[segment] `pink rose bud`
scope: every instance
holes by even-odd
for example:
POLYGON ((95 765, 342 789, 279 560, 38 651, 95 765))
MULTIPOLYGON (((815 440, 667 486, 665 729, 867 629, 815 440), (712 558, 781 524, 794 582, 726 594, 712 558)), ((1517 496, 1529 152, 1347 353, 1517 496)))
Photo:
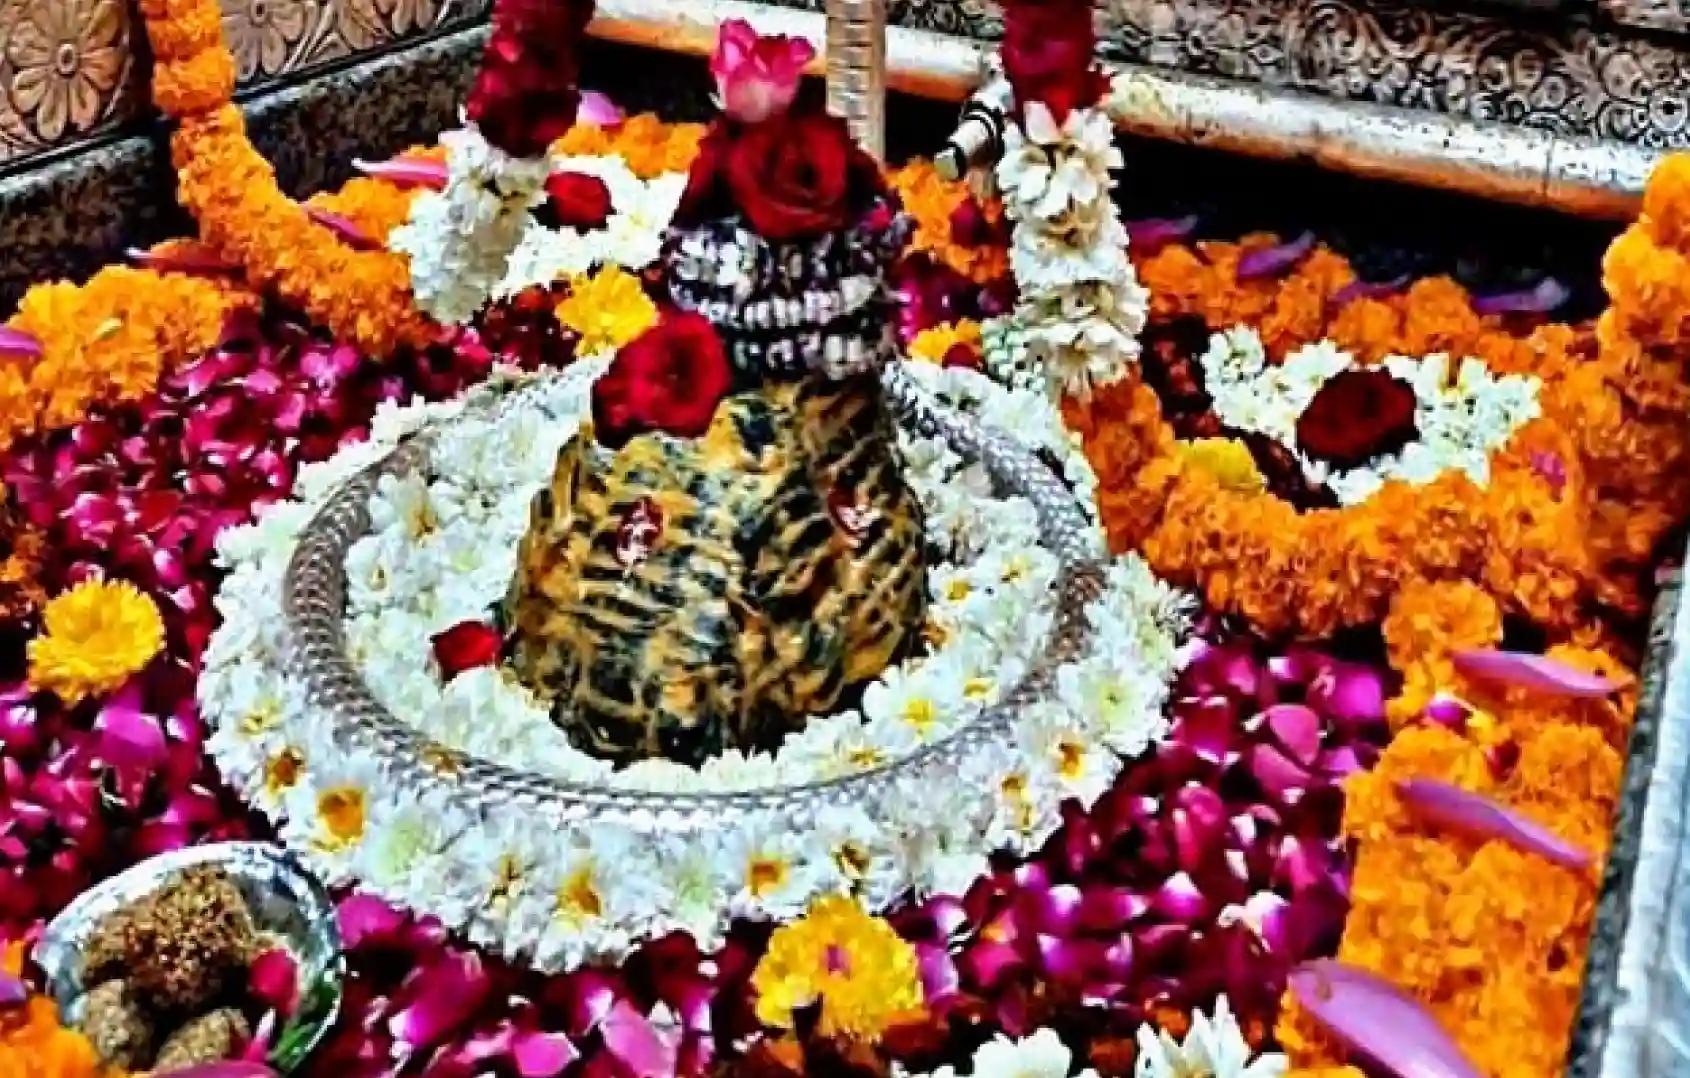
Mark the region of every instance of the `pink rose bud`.
POLYGON ((717 48, 711 63, 721 106, 729 117, 745 123, 758 123, 785 111, 795 99, 803 69, 816 55, 815 48, 807 40, 779 35, 768 37, 759 36, 749 23, 736 19, 722 23, 717 48))

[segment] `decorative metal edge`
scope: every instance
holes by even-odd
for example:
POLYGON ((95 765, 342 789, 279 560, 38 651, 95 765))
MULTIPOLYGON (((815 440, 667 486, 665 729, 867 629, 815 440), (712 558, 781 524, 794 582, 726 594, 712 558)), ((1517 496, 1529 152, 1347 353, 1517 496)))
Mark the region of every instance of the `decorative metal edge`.
POLYGON ((292 904, 327 953, 320 969, 311 972, 301 985, 299 1010, 280 1028, 269 1062, 286 1072, 300 1064, 328 1033, 339 1013, 345 961, 335 908, 326 886, 306 868, 297 854, 281 845, 259 842, 228 841, 191 846, 148 858, 82 892, 50 921, 31 955, 46 975, 48 991, 68 1014, 74 1016, 76 1003, 88 989, 81 979, 79 942, 99 921, 135 899, 155 891, 164 880, 183 870, 206 865, 224 866, 238 884, 270 888, 275 898, 292 904))
MULTIPOLYGON (((368 529, 368 500, 381 477, 426 466, 430 434, 427 429, 335 489, 301 535, 284 580, 283 611, 288 631, 290 668, 304 683, 315 705, 332 711, 339 732, 383 760, 400 783, 445 786, 470 796, 492 795, 549 811, 560 818, 620 819, 638 830, 693 831, 717 825, 725 811, 801 811, 819 799, 853 794, 859 800, 925 769, 948 766, 974 750, 1014 736, 1018 711, 1049 694, 1058 667, 1081 654, 1092 634, 1084 608, 1104 592, 1104 568, 1094 559, 1088 520, 1070 490, 1038 455, 1004 432, 987 428, 914 385, 894 364, 882 373, 882 382, 896 420, 924 436, 941 438, 960 456, 981 461, 995 482, 1026 497, 1038 513, 1043 544, 1059 559, 1057 614, 1038 661, 1004 699, 944 738, 871 770, 814 783, 727 791, 651 792, 574 783, 444 751, 380 705, 344 653, 345 552, 368 529), (445 755, 455 761, 446 771, 430 764, 445 755)), ((554 392, 594 372, 585 364, 536 379, 515 393, 554 392)), ((509 406, 515 397, 495 399, 491 407, 509 406)))
POLYGON ((1599 901, 1579 1014, 1567 1072, 1579 1078, 1666 1078, 1690 1073, 1690 835, 1690 649, 1690 604, 1683 597, 1684 572, 1677 568, 1662 583, 1614 830, 1614 839, 1599 901))
MULTIPOLYGON (((1127 99, 1116 122, 1134 134, 1276 159, 1307 159, 1332 169, 1594 217, 1624 219, 1637 212, 1645 178, 1660 154, 1644 147, 1417 110, 1330 99, 1305 92, 1106 60, 1103 68, 1125 84, 1127 99)), ((827 31, 822 13, 742 0, 692 0, 680 9, 662 0, 599 0, 598 16, 589 31, 604 40, 700 55, 713 50, 716 25, 728 17, 749 19, 765 32, 793 34, 819 41, 827 31)), ((887 87, 924 97, 962 102, 976 87, 992 44, 894 25, 886 31, 887 87)))

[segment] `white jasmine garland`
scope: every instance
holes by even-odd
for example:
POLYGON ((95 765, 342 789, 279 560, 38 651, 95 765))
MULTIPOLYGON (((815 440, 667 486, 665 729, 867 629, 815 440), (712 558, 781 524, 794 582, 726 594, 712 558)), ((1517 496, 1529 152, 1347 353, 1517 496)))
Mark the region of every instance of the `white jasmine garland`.
MULTIPOLYGON (((1111 563, 1103 593, 1086 609, 1100 646, 1057 673, 1063 692, 1027 715, 1016 739, 966 755, 955 782, 934 783, 926 773, 897 776, 878 803, 831 809, 807 819, 757 817, 684 835, 654 834, 607 821, 587 831, 559 820, 486 816, 440 788, 399 787, 374 758, 346 748, 286 665, 280 588, 299 531, 335 486, 426 422, 437 423, 428 473, 381 481, 371 499, 372 530, 347 551, 346 643, 375 697, 442 747, 565 779, 651 791, 730 791, 820 781, 882 767, 950 733, 1002 696, 1030 667, 1054 619, 1055 558, 1037 544, 1038 522, 1029 502, 993 494, 983 473, 931 439, 904 439, 908 481, 927 512, 930 543, 948 556, 932 572, 932 650, 888 671, 864 692, 862 711, 815 717, 774 754, 723 753, 696 770, 657 759, 618 771, 571 746, 542 703, 500 668, 474 668, 442 681, 429 638, 463 620, 484 618, 505 594, 533 496, 550 478, 558 451, 587 412, 589 378, 564 378, 490 408, 457 403, 386 410, 373 426, 372 442, 305 469, 298 486, 310 496, 267 509, 256 523, 224 533, 218 551, 230 574, 216 600, 223 619, 206 652, 199 702, 214 730, 208 745, 229 783, 277 823, 279 835, 335 884, 355 883, 467 932, 472 940, 551 971, 618 959, 641 940, 679 929, 713 948, 733 917, 788 920, 824 893, 850 893, 876 910, 913 895, 962 892, 984 869, 993 850, 1034 851, 1058 827, 1063 799, 1090 806, 1115 777, 1123 754, 1140 754, 1166 734, 1162 711, 1190 605, 1132 556, 1111 563)), ((909 372, 932 392, 1042 449, 1088 506, 1096 478, 1043 392, 1006 389, 973 372, 912 364, 909 372)), ((508 391, 498 378, 488 398, 508 391)))
MULTIPOLYGON (((1024 1038, 1016 1039, 1000 1034, 977 1049, 967 1070, 961 1073, 961 1078, 1068 1078, 1073 1060, 1072 1052, 1051 1028, 1041 1028, 1024 1038)), ((948 1066, 923 1074, 913 1074, 894 1062, 893 1073, 900 1078, 960 1078, 956 1068, 948 1066)), ((1086 1067, 1074 1078, 1098 1078, 1095 1070, 1086 1067)))
POLYGON ((1297 443, 1297 422, 1321 388, 1338 373, 1367 367, 1331 342, 1325 340, 1299 348, 1278 364, 1270 363, 1258 332, 1243 325, 1214 335, 1200 362, 1216 416, 1228 427, 1268 436, 1295 453, 1308 480, 1326 485, 1343 505, 1355 505, 1373 496, 1388 480, 1425 484, 1450 470, 1461 470, 1481 486, 1488 482, 1490 457, 1540 412, 1538 378, 1524 375, 1494 375, 1479 358, 1463 359, 1450 377, 1449 357, 1437 353, 1420 359, 1392 354, 1378 365, 1414 391, 1417 437, 1403 448, 1357 468, 1341 470, 1307 456, 1297 443))
POLYGON ((1113 172, 1124 164, 1108 116, 1100 109, 1074 109, 1059 126, 1043 102, 1028 103, 1023 124, 1010 119, 1005 136, 1005 153, 995 172, 1013 228, 1009 256, 1020 297, 1009 319, 1019 332, 994 331, 987 352, 1009 352, 992 362, 993 368, 1040 369, 1053 392, 1086 396, 1094 386, 1119 381, 1139 354, 1138 336, 1145 323, 1148 299, 1126 254, 1127 235, 1112 198, 1113 172))
POLYGON ((467 322, 485 303, 494 285, 504 276, 506 264, 531 218, 530 208, 544 198, 543 186, 549 172, 547 160, 514 158, 488 143, 473 124, 440 136, 447 151, 448 179, 445 189, 415 199, 407 222, 392 231, 387 242, 391 249, 409 256, 413 292, 423 310, 446 325, 467 322))

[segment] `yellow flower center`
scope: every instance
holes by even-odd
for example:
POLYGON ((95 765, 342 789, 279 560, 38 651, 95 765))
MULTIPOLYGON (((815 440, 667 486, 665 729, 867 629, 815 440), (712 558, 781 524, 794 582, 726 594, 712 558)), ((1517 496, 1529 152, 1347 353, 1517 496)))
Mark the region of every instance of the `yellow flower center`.
POLYGON ((1071 781, 1076 780, 1083 776, 1086 770, 1085 764, 1087 756, 1085 747, 1073 739, 1065 738, 1059 741, 1056 747, 1057 767, 1058 773, 1065 779, 1071 781))
POLYGON ((843 842, 833 850, 834 863, 842 876, 851 881, 861 880, 867 873, 872 861, 868 852, 855 842, 843 842))
POLYGON ((967 598, 972 590, 970 582, 963 578, 954 578, 947 583, 945 590, 945 597, 951 601, 960 601, 967 598))
POLYGON ((317 816, 327 837, 325 846, 330 849, 343 849, 358 842, 363 837, 366 821, 366 804, 364 791, 360 787, 346 786, 325 790, 318 795, 317 816))
POLYGON ((305 762, 303 756, 291 747, 269 758, 264 765, 264 784, 266 792, 275 798, 295 785, 305 762))
POLYGON ((939 720, 939 709, 932 699, 924 697, 911 697, 904 705, 900 713, 901 719, 921 734, 926 734, 939 720))
POLYGON ((887 757, 885 752, 877 746, 869 745, 859 745, 848 750, 846 756, 848 764, 856 769, 865 770, 879 766, 885 761, 887 757))
POLYGON ((995 685, 994 679, 986 676, 976 675, 968 678, 963 684, 963 694, 965 698, 974 701, 981 701, 990 697, 995 685))
POLYGON ((557 892, 555 910, 559 918, 571 923, 579 923, 599 918, 603 912, 603 901, 595 885, 595 876, 592 865, 583 865, 570 874, 557 892))
POLYGON ((790 878, 791 869, 789 863, 784 859, 769 855, 760 854, 753 857, 747 869, 747 888, 754 897, 761 899, 782 889, 790 878))
POLYGON ((281 721, 281 708, 278 702, 273 699, 267 698, 257 704, 242 717, 239 726, 241 731, 250 736, 257 736, 276 728, 281 721))

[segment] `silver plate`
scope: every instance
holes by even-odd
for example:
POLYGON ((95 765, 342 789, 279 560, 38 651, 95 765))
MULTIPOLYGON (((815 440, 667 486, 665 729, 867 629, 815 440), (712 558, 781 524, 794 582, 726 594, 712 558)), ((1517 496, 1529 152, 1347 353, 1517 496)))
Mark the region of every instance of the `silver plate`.
MULTIPOLYGON (((337 488, 303 531, 285 575, 283 610, 288 623, 290 668, 303 682, 312 705, 333 720, 338 736, 378 757, 394 783, 417 789, 446 787, 461 804, 485 814, 523 813, 564 828, 587 820, 615 821, 638 831, 695 833, 728 825, 746 814, 776 812, 803 819, 834 805, 874 806, 909 782, 946 781, 971 754, 1014 741, 1022 710, 1052 694, 1056 669, 1084 653, 1092 635, 1084 607, 1103 592, 1103 567, 1095 560, 1096 530, 1073 493, 1038 454, 1008 434, 988 427, 930 396, 894 364, 882 373, 887 398, 897 422, 907 430, 942 440, 963 459, 980 462, 1000 489, 1025 497, 1038 511, 1042 542, 1059 563, 1057 615, 1037 661, 1005 698, 947 736, 875 769, 821 782, 725 791, 654 792, 569 781, 456 753, 427 739, 376 700, 344 648, 345 552, 369 530, 369 499, 383 475, 405 475, 427 467, 432 437, 428 428, 337 488)), ((472 402, 472 407, 496 410, 531 394, 541 406, 594 374, 587 364, 537 376, 507 395, 472 402)))
POLYGON ((224 842, 191 847, 150 858, 84 892, 49 923, 32 956, 46 974, 48 991, 59 1004, 67 1022, 79 1021, 88 986, 82 980, 84 949, 100 921, 108 915, 161 889, 174 875, 192 867, 211 866, 223 869, 243 894, 259 931, 289 949, 299 965, 300 1004, 291 1019, 277 1031, 268 1062, 282 1072, 293 1070, 324 1037, 338 1014, 345 968, 335 910, 327 890, 292 853, 278 846, 255 842, 224 842))

